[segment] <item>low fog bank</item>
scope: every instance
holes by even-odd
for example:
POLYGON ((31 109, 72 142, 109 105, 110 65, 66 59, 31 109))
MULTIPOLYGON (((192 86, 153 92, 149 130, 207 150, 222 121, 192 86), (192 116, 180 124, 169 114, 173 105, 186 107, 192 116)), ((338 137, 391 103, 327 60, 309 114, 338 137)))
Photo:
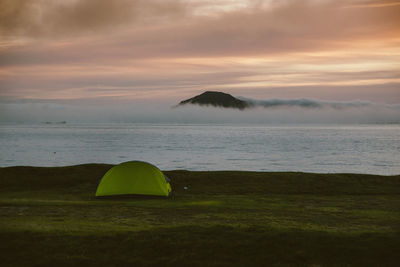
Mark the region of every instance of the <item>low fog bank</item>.
POLYGON ((199 123, 226 123, 261 124, 283 124, 298 123, 335 124, 339 123, 352 124, 375 124, 400 123, 400 105, 378 104, 357 101, 353 102, 328 102, 306 99, 289 100, 273 99, 274 100, 257 101, 257 107, 243 111, 210 107, 202 107, 191 105, 173 108, 174 103, 98 103, 94 101, 85 102, 39 101, 14 101, 0 102, 0 123, 55 123, 65 121, 69 123, 199 123))
MULTIPOLYGON (((338 109, 353 108, 371 106, 377 106, 377 104, 365 101, 347 101, 343 102, 312 100, 314 99, 279 99, 259 100, 251 99, 240 97, 240 99, 250 103, 255 106, 258 106, 266 108, 287 107, 313 108, 327 108, 338 109)), ((383 106, 383 104, 380 105, 383 106)))

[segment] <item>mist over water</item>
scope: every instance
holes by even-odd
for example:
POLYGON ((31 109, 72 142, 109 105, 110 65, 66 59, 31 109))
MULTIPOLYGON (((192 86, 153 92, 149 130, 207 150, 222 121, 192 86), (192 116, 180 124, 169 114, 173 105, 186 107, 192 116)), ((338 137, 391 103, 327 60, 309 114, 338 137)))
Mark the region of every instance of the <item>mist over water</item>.
POLYGON ((81 101, 77 102, 71 101, 48 101, 32 100, 24 102, 0 102, 0 122, 7 123, 36 123, 66 121, 72 123, 117 123, 219 123, 260 124, 291 124, 295 123, 320 124, 343 124, 375 124, 400 123, 400 104, 379 104, 361 101, 343 102, 331 102, 308 99, 272 99, 263 101, 251 100, 257 104, 254 108, 243 110, 217 108, 213 107, 203 107, 192 105, 177 107, 175 102, 130 102, 126 101, 118 102, 81 101))

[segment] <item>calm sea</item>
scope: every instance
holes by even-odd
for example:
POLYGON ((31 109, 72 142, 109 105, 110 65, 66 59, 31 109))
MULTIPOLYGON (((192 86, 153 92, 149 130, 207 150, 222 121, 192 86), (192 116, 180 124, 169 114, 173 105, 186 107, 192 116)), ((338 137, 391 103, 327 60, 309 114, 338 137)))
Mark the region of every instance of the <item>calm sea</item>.
POLYGON ((40 166, 61 166, 88 163, 117 163, 133 160, 149 161, 165 170, 181 169, 194 170, 241 170, 264 171, 294 171, 328 173, 361 173, 391 175, 400 173, 400 125, 368 125, 352 126, 346 125, 268 126, 210 125, 163 125, 129 124, 40 124, 36 125, 0 125, 0 167, 19 165, 40 166))

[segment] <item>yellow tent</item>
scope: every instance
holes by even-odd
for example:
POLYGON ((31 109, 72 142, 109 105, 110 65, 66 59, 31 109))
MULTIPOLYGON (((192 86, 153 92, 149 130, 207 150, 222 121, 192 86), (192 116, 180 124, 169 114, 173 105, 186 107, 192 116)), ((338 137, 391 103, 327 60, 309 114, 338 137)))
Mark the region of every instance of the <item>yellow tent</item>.
POLYGON ((156 167, 150 163, 139 161, 131 161, 129 162, 125 162, 113 167, 104 175, 99 184, 96 193, 96 197, 130 195, 164 196, 168 197, 171 191, 171 187, 169 183, 169 179, 156 167))

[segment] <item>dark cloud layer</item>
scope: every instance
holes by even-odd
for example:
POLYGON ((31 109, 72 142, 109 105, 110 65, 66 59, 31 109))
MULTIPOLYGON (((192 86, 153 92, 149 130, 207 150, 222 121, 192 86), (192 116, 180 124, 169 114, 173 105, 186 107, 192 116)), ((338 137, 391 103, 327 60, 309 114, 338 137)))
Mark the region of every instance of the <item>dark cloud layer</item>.
POLYGON ((111 60, 125 59, 193 57, 250 56, 280 54, 295 52, 311 52, 336 49, 345 49, 364 44, 380 46, 379 42, 397 42, 400 34, 400 5, 380 8, 348 8, 345 1, 324 1, 318 2, 302 0, 298 1, 283 1, 268 8, 253 9, 249 8, 228 13, 215 17, 200 17, 192 16, 182 20, 180 15, 190 14, 190 4, 184 5, 181 1, 107 0, 93 0, 75 1, 68 5, 63 2, 50 1, 48 5, 43 5, 49 1, 2 0, 0 31, 4 34, 20 34, 37 38, 41 36, 58 37, 86 33, 79 38, 70 39, 60 44, 58 40, 32 43, 26 46, 11 47, 0 53, 0 65, 37 64, 65 64, 96 61, 99 65, 111 60), (108 33, 88 35, 87 31, 104 31, 108 33), (138 23, 148 21, 146 25, 138 23))
POLYGON ((250 48, 260 51, 286 50, 292 48, 306 48, 310 46, 328 46, 333 44, 324 43, 339 37, 343 39, 366 38, 375 38, 379 35, 397 35, 400 31, 400 5, 380 8, 348 8, 353 1, 320 1, 302 0, 280 1, 266 8, 246 8, 215 17, 193 16, 195 5, 176 0, 83 0, 57 1, 39 0, 35 1, 23 0, 1 0, 0 5, 0 34, 19 34, 33 37, 46 36, 62 36, 77 33, 111 29, 114 33, 120 25, 135 31, 121 33, 128 36, 116 41, 135 46, 140 51, 133 55, 139 55, 144 52, 142 46, 159 49, 161 53, 182 51, 189 53, 208 53, 228 51, 247 54, 250 48), (178 19, 185 15, 186 20, 178 19), (142 25, 145 21, 149 24, 142 25))
POLYGON ((96 32, 100 30, 115 29, 122 25, 132 25, 132 23, 143 23, 150 19, 153 21, 159 21, 166 18, 184 14, 184 5, 177 1, 145 0, 67 0, 63 1, 45 0, 0 0, 0 33, 4 35, 20 35, 33 37, 46 36, 53 36, 57 37, 81 33, 96 32))

